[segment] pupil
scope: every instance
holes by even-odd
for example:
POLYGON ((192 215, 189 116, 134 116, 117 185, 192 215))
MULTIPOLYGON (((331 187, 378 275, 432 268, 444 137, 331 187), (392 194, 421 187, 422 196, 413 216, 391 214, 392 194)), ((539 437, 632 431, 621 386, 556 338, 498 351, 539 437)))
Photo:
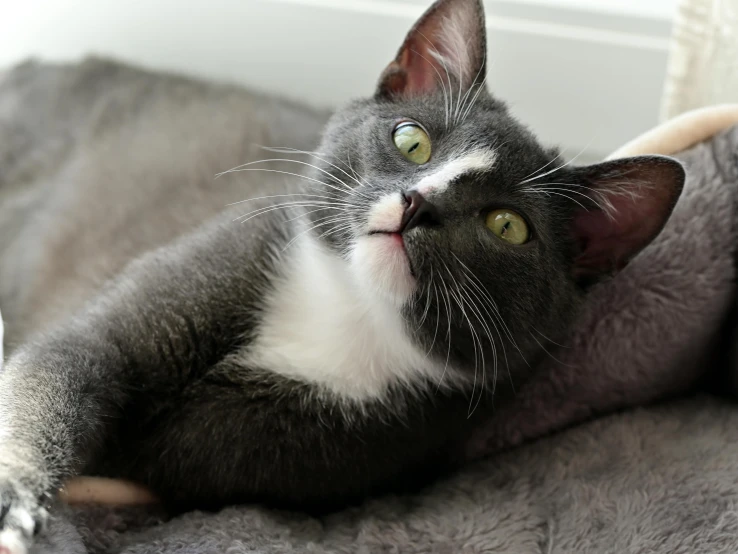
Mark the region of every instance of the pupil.
POLYGON ((502 228, 502 234, 505 235, 506 235, 511 224, 509 221, 505 223, 502 228))
POLYGON ((419 142, 418 142, 414 144, 408 151, 409 154, 414 152, 419 146, 419 142))

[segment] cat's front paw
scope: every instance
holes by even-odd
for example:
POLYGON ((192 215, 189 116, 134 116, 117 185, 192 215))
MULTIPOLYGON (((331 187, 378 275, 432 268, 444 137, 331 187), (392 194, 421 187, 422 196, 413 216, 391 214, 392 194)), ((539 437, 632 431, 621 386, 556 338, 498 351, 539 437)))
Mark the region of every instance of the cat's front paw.
POLYGON ((48 515, 46 508, 42 506, 37 497, 29 490, 16 481, 4 479, 0 484, 0 554, 26 554, 35 537, 43 530, 46 524, 48 515))

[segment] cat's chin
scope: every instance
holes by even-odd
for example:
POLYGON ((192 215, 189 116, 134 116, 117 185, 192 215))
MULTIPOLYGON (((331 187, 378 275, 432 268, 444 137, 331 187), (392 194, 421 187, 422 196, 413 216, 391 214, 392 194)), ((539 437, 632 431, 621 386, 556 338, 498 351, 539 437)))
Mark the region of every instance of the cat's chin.
POLYGON ((417 285, 412 273, 408 257, 403 242, 402 236, 396 233, 377 233, 361 237, 357 240, 351 253, 351 266, 362 286, 379 295, 386 298, 396 306, 401 307, 412 297, 417 285))

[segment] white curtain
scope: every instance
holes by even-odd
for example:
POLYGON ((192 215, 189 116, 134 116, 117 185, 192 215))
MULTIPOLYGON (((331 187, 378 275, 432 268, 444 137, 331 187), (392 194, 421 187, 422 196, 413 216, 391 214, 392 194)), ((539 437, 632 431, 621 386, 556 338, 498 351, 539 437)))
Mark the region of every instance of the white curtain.
POLYGON ((661 110, 661 119, 666 120, 686 111, 704 106, 725 103, 738 103, 738 0, 681 0, 675 18, 661 110))

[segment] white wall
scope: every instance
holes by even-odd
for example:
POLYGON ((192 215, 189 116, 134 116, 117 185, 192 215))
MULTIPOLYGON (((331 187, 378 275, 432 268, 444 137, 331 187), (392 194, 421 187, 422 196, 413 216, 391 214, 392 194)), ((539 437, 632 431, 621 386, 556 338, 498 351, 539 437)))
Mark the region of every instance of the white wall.
MULTIPOLYGON (((32 55, 54 60, 72 60, 91 52, 116 56, 146 65, 234 81, 322 105, 334 105, 346 99, 371 93, 381 69, 394 55, 407 29, 431 0, 26 0, 0 0, 0 66, 7 66, 32 55)), ((669 23, 675 0, 500 0, 488 2, 490 85, 547 142, 563 144, 571 155, 586 148, 585 156, 601 156, 656 122, 667 57, 669 23)))

